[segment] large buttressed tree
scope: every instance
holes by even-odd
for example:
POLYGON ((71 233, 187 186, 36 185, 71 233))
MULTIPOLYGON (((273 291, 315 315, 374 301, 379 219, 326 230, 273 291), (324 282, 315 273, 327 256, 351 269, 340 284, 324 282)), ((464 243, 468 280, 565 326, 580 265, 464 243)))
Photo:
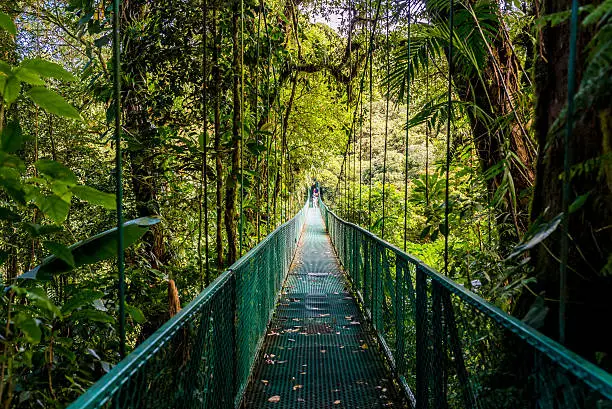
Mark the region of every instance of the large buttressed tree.
MULTIPOLYGON (((612 66, 609 59, 612 54, 612 22, 610 16, 611 6, 604 3, 587 15, 581 14, 577 46, 576 74, 577 92, 575 100, 576 110, 569 148, 572 167, 570 187, 571 193, 569 223, 569 259, 567 275, 567 289, 568 295, 566 321, 567 347, 609 368, 612 349, 612 338, 606 321, 612 314, 612 220, 612 109, 609 101, 612 96, 612 66)), ((565 132, 568 91, 569 23, 565 22, 543 28, 539 34, 541 43, 536 58, 536 87, 537 91, 536 132, 540 149, 537 168, 537 176, 531 214, 532 220, 550 220, 563 211, 562 204, 564 148, 563 137, 565 132)), ((549 311, 541 329, 548 335, 556 339, 558 334, 559 266, 561 234, 559 228, 547 246, 540 246, 532 255, 534 275, 538 279, 533 291, 544 294, 549 311)), ((571 0, 545 0, 541 6, 546 14, 562 13, 570 9, 571 0)))

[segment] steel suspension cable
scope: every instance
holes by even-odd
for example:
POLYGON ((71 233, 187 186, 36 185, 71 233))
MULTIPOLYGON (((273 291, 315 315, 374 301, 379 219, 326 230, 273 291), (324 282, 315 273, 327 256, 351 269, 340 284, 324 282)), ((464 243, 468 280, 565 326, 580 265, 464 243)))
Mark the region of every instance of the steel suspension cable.
POLYGON ((447 111, 448 109, 446 132, 446 163, 445 186, 445 205, 444 224, 445 228, 444 237, 444 271, 447 276, 449 272, 448 267, 449 263, 448 256, 449 222, 449 186, 451 154, 450 149, 451 130, 452 108, 452 92, 453 58, 454 15, 454 0, 449 0, 449 35, 448 64, 449 64, 448 73, 447 111))
POLYGON ((578 0, 572 0, 570 27, 570 31, 568 65, 568 81, 567 114, 566 127, 564 137, 564 168, 563 175, 562 208, 563 212, 561 248, 561 257, 559 279, 560 283, 559 326, 559 342, 564 345, 566 337, 566 326, 565 319, 568 296, 567 285, 567 274, 569 254, 569 223, 570 187, 570 176, 571 158, 570 141, 573 129, 574 102, 576 83, 576 67, 577 45, 578 21, 578 0))
POLYGON ((207 37, 208 13, 208 7, 207 0, 203 0, 202 5, 203 21, 202 44, 202 69, 203 75, 202 96, 203 134, 202 152, 201 179, 199 195, 204 207, 202 215, 202 203, 200 203, 199 210, 198 249, 199 266, 201 281, 201 290, 210 283, 209 263, 208 216, 208 192, 207 166, 208 144, 208 108, 207 103, 208 79, 207 37), (205 247, 204 252, 204 257, 205 271, 203 276, 202 265, 202 254, 201 250, 202 232, 202 217, 204 217, 205 247))
POLYGON ((126 352, 125 309, 125 280, 124 257, 123 207, 122 163, 121 134, 121 88, 120 75, 121 71, 120 62, 121 53, 120 48, 120 0, 113 0, 113 63, 114 97, 115 101, 114 112, 115 116, 114 121, 115 158, 116 174, 116 192, 117 234, 117 262, 118 274, 119 312, 120 357, 124 359, 126 352))
POLYGON ((390 39, 389 35, 390 17, 390 0, 387 0, 386 34, 387 56, 386 66, 387 86, 386 98, 385 121, 384 147, 383 158, 383 169, 382 192, 382 208, 381 231, 381 237, 384 241, 385 234, 386 202, 386 189, 387 157, 388 131, 390 97, 390 81, 388 80, 390 69, 390 39))
POLYGON ((244 191, 244 121, 245 123, 244 116, 244 0, 241 0, 240 4, 241 8, 241 14, 240 18, 241 22, 240 29, 240 69, 241 73, 240 92, 240 141, 240 201, 239 224, 239 257, 242 257, 243 239, 243 233, 244 227, 243 223, 244 217, 243 213, 244 191))
POLYGON ((410 89, 411 80, 410 65, 411 43, 411 0, 408 3, 408 29, 407 52, 407 63, 406 86, 407 101, 406 108, 406 125, 405 148, 404 179, 404 211, 403 242, 403 250, 406 251, 407 247, 407 224, 408 202, 408 162, 409 140, 409 128, 408 124, 410 112, 410 104, 411 100, 410 89))

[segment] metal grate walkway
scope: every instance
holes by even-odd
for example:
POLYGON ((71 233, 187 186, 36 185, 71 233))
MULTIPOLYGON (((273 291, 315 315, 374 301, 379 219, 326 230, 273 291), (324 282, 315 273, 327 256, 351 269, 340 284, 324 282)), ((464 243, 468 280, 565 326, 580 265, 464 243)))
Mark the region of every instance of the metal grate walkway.
POLYGON ((357 305, 348 288, 348 283, 333 249, 318 209, 309 209, 305 229, 262 348, 251 382, 247 390, 244 402, 247 408, 374 408, 401 407, 400 400, 394 391, 391 375, 386 368, 369 326, 364 325, 364 320, 357 305))

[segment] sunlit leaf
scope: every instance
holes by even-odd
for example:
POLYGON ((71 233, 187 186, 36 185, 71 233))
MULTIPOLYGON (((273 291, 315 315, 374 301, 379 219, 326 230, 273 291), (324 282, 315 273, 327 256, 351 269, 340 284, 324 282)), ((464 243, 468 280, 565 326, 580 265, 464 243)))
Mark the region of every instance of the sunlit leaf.
POLYGON ((79 112, 72 106, 66 102, 62 96, 44 87, 32 87, 28 94, 29 97, 39 106, 49 112, 59 116, 79 120, 81 119, 79 112))
POLYGON ((0 12, 0 28, 1 28, 9 33, 14 36, 17 32, 17 29, 15 23, 14 24, 12 17, 7 14, 1 11, 0 12))
POLYGON ((19 66, 28 70, 32 71, 45 78, 53 78, 68 81, 76 81, 76 78, 62 67, 59 64, 39 58, 37 58, 24 60, 19 66))
POLYGON ((116 210, 116 200, 115 195, 99 191, 89 186, 80 185, 72 188, 71 191, 79 198, 91 204, 101 206, 109 210, 116 210))
POLYGON ((146 320, 144 313, 141 310, 134 306, 126 304, 125 307, 126 311, 132 318, 135 322, 140 324, 145 322, 146 320))
POLYGON ((561 222, 563 218, 563 214, 559 214, 547 223, 542 223, 532 235, 530 235, 528 240, 524 242, 515 248, 508 258, 512 258, 517 256, 534 247, 540 243, 553 233, 557 228, 561 222))
MULTIPOLYGON (((94 263, 111 258, 116 257, 117 253, 117 229, 113 228, 83 241, 76 243, 69 247, 72 252, 75 261, 74 268, 94 263)), ((64 273, 72 270, 73 267, 57 257, 52 255, 44 259, 40 265, 18 277, 20 279, 50 280, 54 274, 64 273)), ((146 233, 151 226, 159 223, 160 219, 149 217, 144 217, 138 219, 132 220, 124 224, 124 245, 126 249, 146 233)))
POLYGON ((15 121, 10 121, 4 128, 0 136, 0 148, 2 151, 12 153, 18 151, 21 147, 23 140, 22 130, 19 122, 15 121))
POLYGON ((70 266, 74 267, 74 258, 69 248, 63 244, 51 241, 44 241, 43 246, 54 255, 65 262, 70 266))
POLYGON ((103 297, 104 293, 100 291, 91 289, 83 289, 78 291, 71 297, 66 302, 62 307, 61 312, 65 316, 77 309, 85 306, 92 305, 93 302, 103 297))
POLYGON ((42 173, 57 181, 63 182, 68 185, 72 186, 77 184, 77 180, 76 176, 72 170, 58 162, 48 159, 42 159, 35 162, 35 167, 42 173))
POLYGON ((33 344, 37 344, 41 341, 42 333, 38 321, 24 313, 20 313, 15 316, 14 321, 15 325, 23 334, 27 342, 33 344))

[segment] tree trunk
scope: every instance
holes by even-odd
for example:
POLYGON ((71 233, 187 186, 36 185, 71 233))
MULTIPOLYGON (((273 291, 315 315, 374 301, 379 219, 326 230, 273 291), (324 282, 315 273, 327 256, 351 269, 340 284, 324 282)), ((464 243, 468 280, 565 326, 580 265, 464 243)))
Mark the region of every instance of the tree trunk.
MULTIPOLYGON (((139 217, 151 216, 160 214, 158 202, 159 178, 162 172, 156 161, 151 159, 154 155, 156 131, 143 104, 146 99, 147 86, 142 79, 146 77, 146 71, 151 68, 146 66, 142 59, 146 52, 147 44, 141 41, 142 36, 137 34, 133 35, 128 35, 123 39, 124 45, 124 55, 122 59, 122 73, 132 80, 124 84, 122 102, 125 131, 130 136, 129 140, 130 147, 129 154, 131 170, 131 181, 136 207, 136 212, 139 217)), ((156 225, 143 238, 146 250, 146 254, 152 268, 159 269, 168 259, 162 226, 156 225)), ((136 24, 151 12, 148 2, 141 0, 130 0, 125 3, 122 16, 122 26, 127 27, 136 24)))
MULTIPOLYGON (((571 180, 571 201, 580 195, 589 194, 586 204, 569 216, 570 249, 567 277, 566 345, 586 358, 595 361, 597 352, 606 352, 609 360, 612 355, 612 336, 605 322, 612 314, 612 304, 609 297, 612 292, 612 278, 609 274, 612 250, 612 169, 603 161, 601 166, 574 175, 571 180)), ((538 56, 536 82, 537 97, 536 116, 536 134, 541 148, 538 156, 537 175, 532 210, 532 221, 542 215, 547 221, 562 212, 562 181, 564 154, 563 137, 565 127, 553 128, 553 123, 559 118, 566 106, 568 77, 569 25, 565 23, 543 29, 542 36, 542 49, 544 54, 538 56)), ((540 246, 532 252, 532 263, 537 282, 531 289, 555 301, 545 301, 549 311, 541 330, 553 338, 558 338, 559 262, 561 233, 559 229, 547 239, 547 248, 540 246)), ((570 141, 571 163, 575 165, 598 159, 610 152, 611 113, 609 108, 599 113, 592 109, 583 111, 576 118, 570 141)), ((588 50, 586 46, 594 33, 582 29, 578 35, 577 85, 585 70, 588 50)), ((570 0, 544 0, 545 14, 556 13, 570 9, 570 0)), ((527 292, 519 301, 519 313, 524 314, 533 301, 533 296, 527 292)))
POLYGON ((217 266, 218 270, 223 270, 223 239, 222 235, 223 215, 222 203, 223 179, 223 169, 220 150, 221 150, 221 128, 220 105, 220 92, 221 76, 219 63, 220 45, 220 37, 217 25, 218 12, 216 7, 213 12, 212 26, 214 40, 213 61, 213 71, 214 117, 214 145, 215 157, 216 179, 216 242, 215 242, 217 258, 217 266))

